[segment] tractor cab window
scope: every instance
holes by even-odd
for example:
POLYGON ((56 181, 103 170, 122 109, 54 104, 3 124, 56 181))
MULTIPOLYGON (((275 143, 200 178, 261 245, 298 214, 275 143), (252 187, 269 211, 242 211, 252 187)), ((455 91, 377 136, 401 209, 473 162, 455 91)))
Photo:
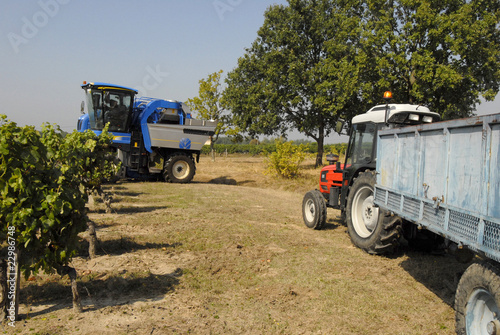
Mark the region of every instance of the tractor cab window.
POLYGON ((89 111, 89 120, 90 128, 94 130, 102 130, 107 123, 109 123, 109 132, 128 132, 127 128, 130 120, 133 104, 133 95, 131 92, 123 91, 88 90, 91 92, 87 92, 89 111))
POLYGON ((353 125, 352 129, 352 133, 350 137, 349 144, 349 149, 347 155, 346 164, 349 166, 353 165, 366 164, 370 162, 374 159, 373 154, 376 130, 376 125, 372 123, 367 123, 365 124, 357 124, 353 125))
POLYGON ((102 130, 104 126, 103 122, 102 97, 102 91, 95 91, 88 89, 87 94, 87 102, 90 128, 94 130, 102 130))

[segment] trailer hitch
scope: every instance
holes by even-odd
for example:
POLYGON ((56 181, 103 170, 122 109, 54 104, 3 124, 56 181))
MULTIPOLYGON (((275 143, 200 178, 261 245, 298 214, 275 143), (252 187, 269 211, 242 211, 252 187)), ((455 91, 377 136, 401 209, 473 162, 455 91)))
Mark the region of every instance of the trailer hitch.
POLYGON ((444 196, 440 197, 442 198, 434 197, 432 199, 434 202, 433 208, 435 209, 439 209, 438 208, 440 204, 440 203, 444 203, 444 196))

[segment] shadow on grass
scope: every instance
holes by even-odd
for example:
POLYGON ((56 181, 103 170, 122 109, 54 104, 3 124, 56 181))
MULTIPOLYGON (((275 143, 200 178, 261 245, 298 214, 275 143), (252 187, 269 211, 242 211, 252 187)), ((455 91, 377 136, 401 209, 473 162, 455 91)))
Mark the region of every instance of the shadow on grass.
MULTIPOLYGON (((140 192, 136 192, 128 190, 124 191, 116 191, 109 193, 115 198, 113 199, 115 202, 116 197, 137 197, 145 193, 140 192)), ((118 200, 120 200, 120 199, 116 199, 118 200)))
POLYGON ((167 208, 167 206, 131 206, 129 207, 124 207, 113 209, 113 211, 117 214, 126 214, 143 213, 152 212, 158 210, 167 208))
MULTIPOLYGON (((111 204, 111 213, 114 214, 130 214, 141 213, 154 212, 154 211, 167 208, 167 206, 132 206, 116 208, 117 207, 113 205, 120 202, 115 202, 114 200, 111 204)), ((88 212, 95 214, 107 214, 105 208, 99 208, 91 210, 88 212)))
MULTIPOLYGON (((107 255, 119 255, 146 249, 166 249, 175 248, 182 245, 181 243, 175 243, 171 244, 167 243, 153 243, 147 242, 143 244, 135 242, 133 239, 126 237, 120 237, 122 238, 111 240, 99 241, 99 242, 96 248, 96 253, 98 256, 107 255)), ((87 240, 82 240, 79 245, 79 255, 83 257, 88 257, 88 252, 89 244, 87 240)))
MULTIPOLYGON (((141 192, 133 191, 130 191, 127 187, 115 184, 108 184, 103 187, 103 190, 109 195, 113 198, 113 202, 120 202, 120 197, 137 197, 145 193, 141 192)), ((102 202, 102 200, 97 194, 95 197, 95 201, 98 202, 102 202)))
POLYGON ((234 179, 227 176, 223 176, 215 178, 214 178, 210 180, 207 182, 201 182, 193 181, 192 183, 197 184, 195 183, 205 184, 209 184, 228 185, 239 186, 252 183, 255 183, 255 180, 251 180, 237 181, 234 179))
POLYGON ((121 185, 116 183, 107 183, 102 186, 103 190, 106 191, 115 190, 113 191, 120 190, 127 190, 127 187, 121 185))
POLYGON ((113 224, 107 223, 99 223, 101 222, 95 224, 97 225, 95 227, 96 231, 97 231, 108 228, 113 226, 113 224))
MULTIPOLYGON (((164 295, 175 290, 175 287, 179 285, 179 278, 183 273, 182 269, 178 268, 173 273, 162 275, 156 275, 148 272, 136 273, 126 273, 98 279, 93 278, 89 274, 78 280, 78 290, 82 301, 82 305, 84 312, 98 310, 105 307, 125 305, 139 301, 156 300, 162 299, 164 295)), ((25 303, 36 311, 21 315, 21 318, 34 317, 62 309, 71 308, 72 304, 72 294, 70 284, 61 282, 50 282, 39 285, 37 284, 30 284, 20 290, 20 299, 21 303, 25 303)))
POLYGON ((438 255, 423 251, 413 250, 408 247, 407 251, 401 250, 409 257, 401 262, 401 267, 411 275, 416 280, 440 298, 444 302, 453 308, 455 295, 459 280, 464 271, 470 264, 459 263, 454 256, 447 254, 438 255))
POLYGON ((216 184, 233 185, 237 185, 236 179, 228 178, 228 176, 223 176, 221 177, 215 178, 209 181, 208 183, 212 184, 216 184))
POLYGON ((342 226, 345 225, 343 221, 342 221, 340 217, 336 218, 327 218, 326 222, 322 229, 323 230, 333 230, 337 229, 342 226))

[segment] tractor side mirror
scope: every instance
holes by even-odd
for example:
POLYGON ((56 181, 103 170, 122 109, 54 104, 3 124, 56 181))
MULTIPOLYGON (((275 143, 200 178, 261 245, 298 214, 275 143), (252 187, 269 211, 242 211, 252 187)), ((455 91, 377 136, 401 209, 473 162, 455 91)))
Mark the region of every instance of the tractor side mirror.
POLYGON ((342 119, 338 119, 337 123, 336 124, 335 131, 339 134, 341 134, 344 128, 345 122, 346 121, 342 119))
POLYGON ((83 100, 81 103, 81 114, 85 114, 84 110, 85 108, 85 104, 83 100))
POLYGON ((326 156, 326 160, 330 163, 328 164, 332 165, 338 162, 339 158, 339 156, 335 154, 329 154, 326 156))

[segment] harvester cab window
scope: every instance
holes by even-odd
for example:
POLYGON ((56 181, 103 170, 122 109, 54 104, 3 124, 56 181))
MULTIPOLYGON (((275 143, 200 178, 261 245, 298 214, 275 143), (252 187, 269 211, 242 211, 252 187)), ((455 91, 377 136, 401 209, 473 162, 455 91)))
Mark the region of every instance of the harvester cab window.
POLYGON ((118 107, 119 105, 119 99, 120 99, 119 95, 112 93, 106 92, 105 99, 105 103, 106 109, 105 107, 104 122, 105 124, 109 123, 110 130, 119 130, 121 124, 123 124, 123 119, 122 121, 124 115, 122 116, 118 107))
POLYGON ((349 151, 347 156, 346 165, 362 164, 370 163, 373 159, 373 153, 374 139, 376 131, 376 125, 372 123, 365 124, 359 124, 353 125, 351 137, 350 136, 349 151))
POLYGON ((102 116, 103 118, 102 95, 102 91, 91 91, 89 88, 87 98, 88 96, 88 102, 89 122, 91 129, 96 130, 102 130, 103 126, 104 126, 102 116))
POLYGON ((123 91, 109 91, 93 90, 91 96, 92 96, 91 105, 89 102, 89 107, 92 106, 89 110, 89 118, 91 130, 102 130, 105 125, 109 122, 109 132, 127 132, 128 125, 132 110, 133 101, 133 97, 131 93, 123 91))

